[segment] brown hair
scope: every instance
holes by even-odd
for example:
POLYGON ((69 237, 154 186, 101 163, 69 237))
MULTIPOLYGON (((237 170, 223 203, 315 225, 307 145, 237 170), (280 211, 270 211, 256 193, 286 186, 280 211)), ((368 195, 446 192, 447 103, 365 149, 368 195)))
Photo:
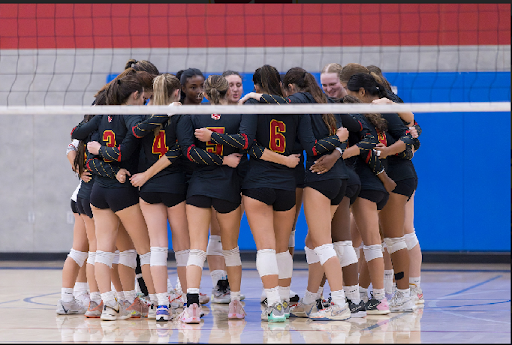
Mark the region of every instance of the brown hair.
POLYGON ((336 63, 329 63, 322 68, 321 73, 321 74, 328 73, 336 73, 339 79, 341 80, 341 72, 343 67, 340 64, 336 63))
POLYGON ((369 70, 371 75, 381 84, 389 91, 393 91, 390 84, 384 76, 383 77, 382 71, 380 68, 374 65, 367 66, 368 71, 369 70))
POLYGON ((140 60, 138 61, 134 59, 129 59, 131 60, 128 60, 125 66, 125 70, 129 68, 132 68, 137 71, 145 71, 156 76, 160 74, 160 73, 156 66, 152 63, 146 60, 140 60))
MULTIPOLYGON (((366 119, 368 119, 371 124, 379 131, 384 132, 387 130, 387 120, 379 113, 366 113, 362 115, 364 115, 366 119)), ((364 103, 361 101, 356 97, 351 95, 346 95, 343 99, 343 103, 364 103)))
POLYGON ((209 75, 204 84, 204 91, 208 97, 212 104, 219 104, 221 99, 225 97, 229 88, 229 85, 227 81, 224 76, 218 75, 209 75))
POLYGON ((257 69, 256 69, 253 75, 253 82, 255 85, 259 85, 264 93, 274 95, 278 95, 284 97, 281 87, 281 79, 280 75, 278 71, 275 67, 269 65, 265 65, 257 69))
MULTIPOLYGON (((300 91, 305 92, 309 92, 313 97, 317 103, 328 103, 327 97, 323 91, 318 84, 314 76, 302 68, 300 67, 294 67, 287 71, 283 79, 284 88, 288 89, 288 84, 294 84, 298 87, 300 91)), ((333 114, 322 114, 322 118, 328 129, 330 135, 335 134, 337 129, 337 123, 335 118, 333 114)))
POLYGON ((136 71, 130 67, 124 77, 114 79, 112 82, 107 85, 106 92, 106 105, 120 105, 124 103, 133 92, 138 91, 141 93, 145 90, 152 91, 153 89, 153 82, 154 76, 148 72, 142 71, 136 71))
POLYGON ((343 67, 340 73, 340 80, 341 82, 346 84, 349 80, 352 75, 359 73, 365 73, 369 74, 370 73, 368 69, 364 66, 356 63, 349 63, 343 67))
MULTIPOLYGON (((74 170, 78 175, 79 179, 85 170, 85 157, 86 159, 85 151, 86 145, 85 140, 80 140, 77 149, 77 153, 74 159, 73 164, 74 170)), ((82 123, 86 123, 90 121, 95 115, 91 114, 85 114, 82 123)))

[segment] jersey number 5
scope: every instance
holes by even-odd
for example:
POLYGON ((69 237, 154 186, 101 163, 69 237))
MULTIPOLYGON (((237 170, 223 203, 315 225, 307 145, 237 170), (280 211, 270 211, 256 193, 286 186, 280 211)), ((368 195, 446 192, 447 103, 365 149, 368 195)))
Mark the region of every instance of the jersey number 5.
POLYGON ((165 134, 165 130, 160 130, 158 134, 155 138, 152 147, 152 153, 154 154, 158 154, 160 159, 168 150, 168 148, 166 145, 165 134))
POLYGON ((286 126, 284 122, 275 120, 271 120, 270 125, 270 135, 269 146, 272 151, 279 153, 284 153, 286 148, 286 139, 284 134, 286 131, 286 126))
MULTIPOLYGON (((111 130, 105 130, 103 134, 103 141, 107 147, 115 147, 115 142, 116 144, 115 137, 115 133, 111 130)), ((106 159, 103 160, 106 162, 112 162, 112 160, 106 159)))
MULTIPOLYGON (((209 141, 207 142, 206 143, 206 151, 212 153, 214 153, 222 156, 223 150, 223 145, 214 143, 215 142, 209 141)), ((219 133, 223 134, 225 132, 225 128, 223 127, 206 127, 213 132, 219 133)))

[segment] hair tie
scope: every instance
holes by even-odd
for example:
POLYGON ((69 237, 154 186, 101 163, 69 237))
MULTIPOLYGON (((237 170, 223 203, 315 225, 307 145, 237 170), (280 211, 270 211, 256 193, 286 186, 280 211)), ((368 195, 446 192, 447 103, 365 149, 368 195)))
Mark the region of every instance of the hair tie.
POLYGON ((117 82, 118 85, 120 85, 121 81, 121 79, 118 79, 117 82))

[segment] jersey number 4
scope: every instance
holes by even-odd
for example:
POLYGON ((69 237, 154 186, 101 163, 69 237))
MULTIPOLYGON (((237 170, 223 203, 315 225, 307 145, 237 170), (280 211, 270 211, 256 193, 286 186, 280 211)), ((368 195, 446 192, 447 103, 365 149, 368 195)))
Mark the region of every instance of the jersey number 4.
POLYGON ((279 153, 284 153, 286 148, 286 139, 284 133, 286 133, 286 125, 283 121, 271 120, 270 125, 270 135, 269 146, 272 151, 279 153))
POLYGON ((152 153, 154 154, 158 154, 160 159, 168 150, 168 146, 167 148, 166 143, 165 130, 160 130, 158 134, 155 138, 152 147, 152 153))

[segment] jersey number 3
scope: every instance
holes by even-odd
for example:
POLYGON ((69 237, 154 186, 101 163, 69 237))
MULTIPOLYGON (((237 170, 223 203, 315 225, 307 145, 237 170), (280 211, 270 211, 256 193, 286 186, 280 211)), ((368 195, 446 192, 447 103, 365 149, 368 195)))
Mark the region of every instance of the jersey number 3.
POLYGON ((271 120, 270 125, 270 135, 269 146, 272 151, 279 153, 284 153, 286 148, 286 139, 284 134, 286 131, 286 125, 283 121, 271 120))
MULTIPOLYGON (((206 143, 206 151, 208 152, 217 154, 222 156, 223 152, 223 145, 214 143, 215 142, 209 141, 207 142, 206 143)), ((225 132, 225 128, 223 127, 206 127, 213 132, 219 133, 223 134, 225 132)))
MULTIPOLYGON (((105 130, 103 133, 103 141, 107 147, 115 147, 116 142, 115 137, 115 133, 111 130, 105 130)), ((108 159, 104 159, 105 162, 112 162, 113 160, 108 159)))

